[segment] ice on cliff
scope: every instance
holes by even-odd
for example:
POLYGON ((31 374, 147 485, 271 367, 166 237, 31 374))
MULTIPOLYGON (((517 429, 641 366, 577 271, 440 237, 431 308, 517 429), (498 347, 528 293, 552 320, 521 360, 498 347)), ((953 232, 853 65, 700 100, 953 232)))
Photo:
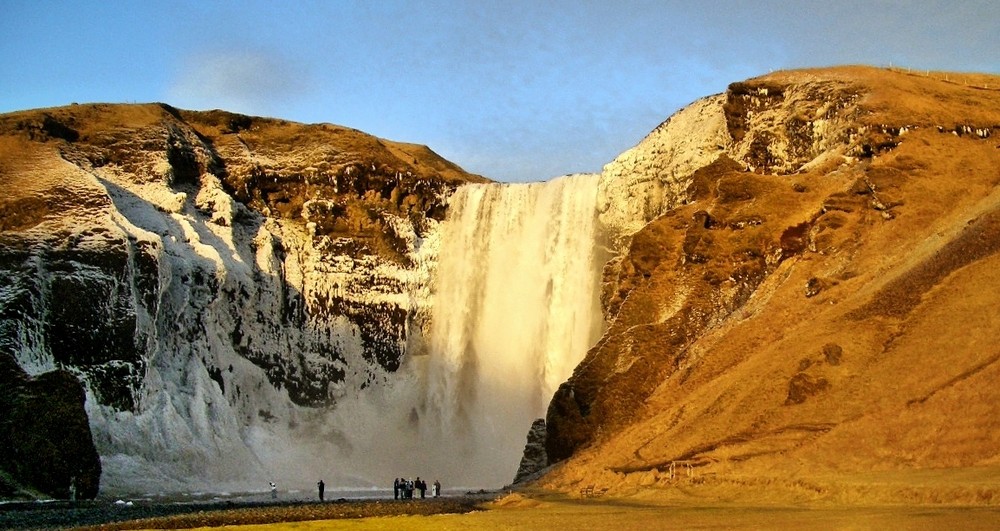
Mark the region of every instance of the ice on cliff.
MULTIPOLYGON (((120 256, 120 263, 98 267, 71 256, 70 277, 96 276, 96 296, 118 302, 102 311, 134 327, 135 359, 100 360, 76 370, 88 384, 87 410, 103 466, 102 489, 107 493, 253 490, 268 481, 308 489, 320 475, 328 484, 358 487, 385 484, 398 475, 438 477, 452 485, 495 488, 512 480, 531 420, 544 415, 548 398, 600 334, 601 318, 597 298, 601 259, 597 252, 597 176, 576 176, 538 184, 466 186, 451 198, 453 216, 441 223, 430 220, 419 236, 408 218, 391 219, 395 232, 406 237, 408 266, 371 255, 330 254, 317 248, 330 243, 314 236, 306 225, 258 216, 231 198, 213 175, 203 175, 198 186, 181 192, 160 181, 138 182, 98 169, 86 177, 110 199, 101 219, 47 231, 68 234, 74 248, 120 256), (135 398, 131 408, 109 402, 108 389, 135 398), (365 338, 374 337, 389 350, 374 353, 365 338), (403 354, 396 368, 384 358, 396 350, 403 354), (100 383, 94 374, 111 374, 100 383)), ((56 365, 42 333, 45 323, 24 321, 20 333, 39 337, 23 343, 17 361, 34 374, 56 365)), ((52 274, 41 264, 32 301, 41 316, 56 295, 45 287, 52 274)))

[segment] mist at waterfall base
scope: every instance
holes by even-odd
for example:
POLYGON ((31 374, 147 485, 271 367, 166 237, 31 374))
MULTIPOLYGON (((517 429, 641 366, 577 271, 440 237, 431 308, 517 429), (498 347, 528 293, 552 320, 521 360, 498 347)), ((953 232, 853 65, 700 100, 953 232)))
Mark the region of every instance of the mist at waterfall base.
MULTIPOLYGON (((149 338, 138 409, 126 412, 101 404, 91 389, 85 404, 102 463, 101 492, 107 496, 188 495, 195 493, 268 493, 268 482, 275 481, 282 492, 315 493, 316 482, 322 478, 330 492, 387 489, 396 477, 440 480, 446 491, 500 487, 513 481, 532 421, 543 416, 554 391, 571 373, 603 331, 598 288, 605 258, 597 215, 598 175, 577 175, 541 183, 463 185, 450 197, 448 218, 413 239, 412 268, 391 267, 375 261, 307 253, 311 241, 289 228, 241 235, 238 224, 214 225, 195 215, 165 216, 148 202, 118 197, 116 228, 155 250, 161 279, 156 306, 134 305, 140 337, 149 338), (318 317, 298 327, 278 323, 288 289, 304 292, 304 298, 355 297, 356 303, 407 311, 402 366, 391 372, 373 360, 365 348, 357 325, 344 316, 318 317), (343 380, 330 388, 333 406, 301 406, 254 361, 242 355, 232 339, 237 328, 245 350, 251 345, 270 362, 307 379, 311 367, 334 363, 344 374, 343 380), (184 281, 199 275, 215 279, 206 285, 184 281), (333 362, 322 355, 327 349, 343 356, 333 362), (282 238, 297 251, 289 253, 280 248, 282 238), (340 289, 354 281, 362 286, 340 289)), ((54 367, 48 354, 29 350, 21 363, 37 375, 54 367)), ((121 282, 134 283, 131 272, 121 282)))
POLYGON ((420 477, 441 480, 445 485, 496 488, 513 481, 532 421, 544 416, 549 400, 600 334, 602 325, 598 291, 602 261, 597 250, 597 176, 578 174, 543 183, 466 185, 451 198, 447 220, 443 223, 434 286, 430 332, 418 352, 408 353, 401 369, 376 389, 367 389, 337 408, 336 414, 351 425, 349 453, 341 457, 360 478, 420 477))

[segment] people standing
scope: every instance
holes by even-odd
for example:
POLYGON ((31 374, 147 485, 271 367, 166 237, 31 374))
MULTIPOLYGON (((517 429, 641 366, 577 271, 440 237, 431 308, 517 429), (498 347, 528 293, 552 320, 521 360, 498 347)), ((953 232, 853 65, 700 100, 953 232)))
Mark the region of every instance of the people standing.
POLYGON ((441 486, 440 481, 436 480, 433 484, 433 497, 437 498, 438 497, 440 496, 441 492, 441 486))
POLYGON ((317 482, 319 499, 320 501, 324 501, 324 496, 325 484, 322 479, 317 482))
POLYGON ((401 482, 401 478, 396 477, 394 480, 393 491, 394 489, 394 499, 398 500, 400 497, 401 482))
POLYGON ((271 498, 276 500, 277 496, 277 488, 275 483, 273 482, 269 482, 270 489, 271 493, 271 498))
POLYGON ((427 487, 426 482, 417 477, 415 485, 417 490, 420 492, 420 498, 424 500, 427 487))

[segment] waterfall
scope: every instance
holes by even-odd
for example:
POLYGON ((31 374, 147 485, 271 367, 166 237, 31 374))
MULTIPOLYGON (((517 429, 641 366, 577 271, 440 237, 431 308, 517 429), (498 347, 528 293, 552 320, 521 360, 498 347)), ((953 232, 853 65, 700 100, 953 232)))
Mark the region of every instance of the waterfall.
POLYGON ((543 183, 466 185, 454 193, 444 225, 435 278, 432 321, 426 359, 417 360, 424 396, 416 417, 422 439, 446 438, 442 445, 469 475, 467 481, 481 480, 481 485, 500 486, 512 480, 532 420, 543 416, 556 387, 567 379, 601 332, 602 321, 598 294, 603 259, 598 254, 597 175, 575 175, 543 183))
MULTIPOLYGON (((139 412, 116 411, 88 398, 88 414, 102 452, 105 485, 118 492, 252 491, 276 480, 282 489, 309 489, 321 478, 331 487, 386 488, 394 477, 440 479, 446 488, 497 488, 513 480, 532 420, 543 416, 555 389, 567 378, 602 332, 599 290, 603 257, 596 208, 598 175, 578 175, 543 183, 465 185, 451 196, 448 217, 414 241, 413 269, 399 270, 346 258, 335 275, 315 273, 306 253, 292 254, 282 262, 274 258, 277 238, 255 238, 254 243, 204 238, 219 248, 187 242, 198 218, 157 229, 172 237, 160 240, 141 228, 129 229, 170 249, 160 262, 165 281, 147 333, 157 340, 143 386, 147 402, 139 412), (303 328, 275 326, 268 317, 282 313, 284 279, 289 278, 306 293, 337 294, 352 273, 368 282, 378 274, 385 284, 358 282, 348 295, 360 301, 413 311, 400 368, 391 372, 367 358, 358 326, 342 315, 303 328), (232 348, 234 315, 245 347, 250 344, 288 363, 306 382, 311 370, 327 363, 316 344, 344 355, 333 367, 344 372, 333 407, 305 407, 292 403, 287 390, 272 384, 264 370, 232 348), (203 270, 219 277, 216 292, 181 281, 203 270), (257 271, 230 256, 252 256, 257 253, 257 271), (177 334, 176 322, 209 334, 177 334), (395 280, 403 294, 387 288, 395 280)), ((127 204, 130 217, 157 230, 156 213, 127 204)))

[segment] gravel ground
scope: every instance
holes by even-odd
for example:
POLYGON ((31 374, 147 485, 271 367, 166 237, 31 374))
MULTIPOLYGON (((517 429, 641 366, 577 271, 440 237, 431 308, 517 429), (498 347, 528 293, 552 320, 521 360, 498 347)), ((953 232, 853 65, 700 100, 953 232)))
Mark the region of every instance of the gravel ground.
POLYGON ((418 500, 340 500, 324 502, 221 502, 176 504, 152 503, 139 503, 126 507, 107 502, 64 502, 9 504, 0 506, 0 529, 35 530, 64 529, 93 530, 144 529, 177 529, 231 525, 261 524, 312 520, 345 519, 379 516, 444 514, 467 513, 477 509, 480 503, 494 499, 488 495, 469 495, 418 500))

